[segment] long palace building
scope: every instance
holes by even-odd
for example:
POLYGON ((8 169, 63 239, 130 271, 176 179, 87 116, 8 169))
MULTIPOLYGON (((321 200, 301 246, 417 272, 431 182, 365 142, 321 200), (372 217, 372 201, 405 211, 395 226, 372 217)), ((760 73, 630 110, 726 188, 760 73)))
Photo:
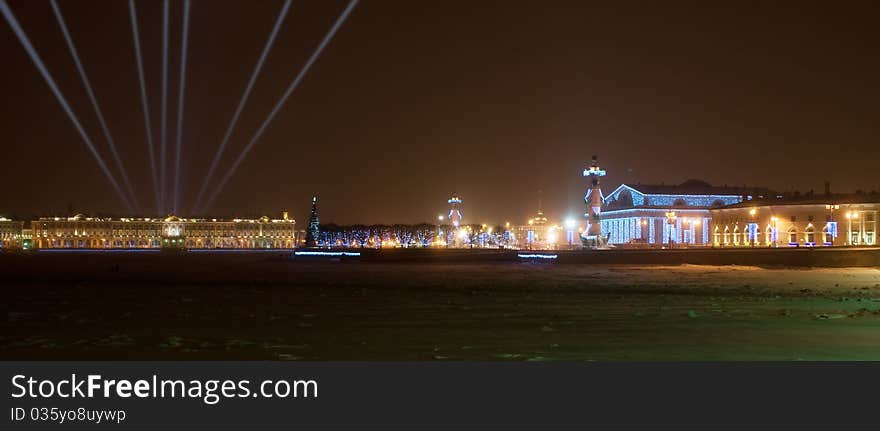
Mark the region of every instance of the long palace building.
POLYGON ((174 216, 163 218, 112 218, 88 217, 80 214, 72 217, 44 217, 30 222, 30 230, 22 229, 22 222, 17 224, 21 236, 13 247, 43 249, 292 249, 300 244, 302 236, 296 229, 295 220, 289 218, 284 212, 280 219, 261 218, 257 219, 191 219, 174 216))

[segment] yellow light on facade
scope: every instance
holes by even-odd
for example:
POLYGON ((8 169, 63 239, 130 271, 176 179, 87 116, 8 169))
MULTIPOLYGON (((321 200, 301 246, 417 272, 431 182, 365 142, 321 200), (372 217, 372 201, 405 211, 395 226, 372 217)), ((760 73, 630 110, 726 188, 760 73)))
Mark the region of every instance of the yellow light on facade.
POLYGON ((756 215, 757 210, 753 208, 753 210, 752 208, 749 212, 749 214, 752 216, 756 215))

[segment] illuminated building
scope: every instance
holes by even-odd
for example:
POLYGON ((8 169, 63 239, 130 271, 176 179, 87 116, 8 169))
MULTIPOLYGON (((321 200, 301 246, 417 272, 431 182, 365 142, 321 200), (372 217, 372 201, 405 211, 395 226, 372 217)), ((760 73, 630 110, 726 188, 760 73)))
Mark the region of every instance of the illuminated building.
POLYGON ((15 249, 22 248, 26 239, 24 236, 23 222, 11 220, 4 217, 0 217, 0 248, 5 249, 15 249))
POLYGON ((600 178, 607 173, 599 167, 596 156, 594 155, 590 166, 583 171, 583 176, 589 178, 591 182, 591 186, 584 198, 588 211, 585 215, 588 219, 588 223, 586 231, 581 234, 584 246, 591 248, 604 248, 607 244, 608 238, 602 234, 603 228, 600 217, 604 199, 600 187, 600 178))
POLYGON ((834 246, 875 246, 878 241, 878 218, 880 214, 880 194, 866 194, 834 195, 827 192, 825 195, 777 196, 710 210, 712 221, 712 244, 717 247, 811 247, 834 246))
POLYGON ((267 218, 223 220, 213 219, 189 219, 172 216, 164 218, 124 218, 114 219, 77 215, 73 217, 45 217, 31 222, 32 246, 37 249, 290 249, 298 245, 295 221, 286 217, 286 212, 280 220, 267 218))
POLYGON ((623 184, 602 199, 603 205, 601 224, 602 231, 607 232, 609 244, 639 244, 659 246, 669 246, 680 244, 695 246, 708 246, 712 244, 710 229, 712 217, 710 210, 736 204, 753 199, 764 198, 774 194, 768 190, 713 186, 700 180, 690 180, 678 185, 631 185, 623 184))
POLYGON ((561 226, 548 223, 548 219, 544 214, 543 210, 539 209, 534 217, 530 218, 525 225, 508 227, 509 239, 506 243, 507 245, 522 249, 557 249, 561 243, 568 246, 563 235, 563 231, 561 226))

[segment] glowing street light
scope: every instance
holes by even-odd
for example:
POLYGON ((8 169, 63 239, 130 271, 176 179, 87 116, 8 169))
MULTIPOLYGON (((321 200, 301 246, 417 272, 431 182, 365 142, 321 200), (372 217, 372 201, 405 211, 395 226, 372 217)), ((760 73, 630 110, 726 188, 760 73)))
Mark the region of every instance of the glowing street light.
POLYGON ((669 227, 668 245, 671 247, 673 238, 673 227, 675 224, 677 217, 676 213, 673 211, 669 211, 665 213, 669 227))

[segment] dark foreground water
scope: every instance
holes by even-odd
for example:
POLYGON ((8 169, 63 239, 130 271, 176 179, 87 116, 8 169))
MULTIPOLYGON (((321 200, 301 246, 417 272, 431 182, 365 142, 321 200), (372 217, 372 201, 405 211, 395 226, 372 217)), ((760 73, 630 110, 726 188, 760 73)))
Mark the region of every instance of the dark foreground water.
POLYGON ((676 266, 566 265, 547 263, 378 263, 293 261, 274 253, 229 254, 95 253, 39 254, 0 254, 0 282, 5 318, 0 325, 0 359, 259 359, 282 360, 769 360, 880 359, 880 270, 874 268, 780 269, 734 266, 676 266))

